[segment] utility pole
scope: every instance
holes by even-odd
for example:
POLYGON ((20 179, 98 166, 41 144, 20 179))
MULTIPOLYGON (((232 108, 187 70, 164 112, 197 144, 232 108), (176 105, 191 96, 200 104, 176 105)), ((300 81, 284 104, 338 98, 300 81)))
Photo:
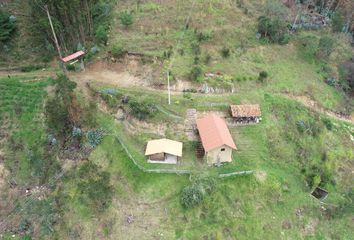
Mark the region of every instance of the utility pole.
POLYGON ((56 35, 52 22, 51 17, 49 12, 48 7, 49 6, 45 5, 45 9, 47 13, 48 18, 51 28, 54 38, 56 47, 60 58, 61 61, 62 59, 62 57, 60 48, 56 35))
POLYGON ((171 102, 171 97, 170 84, 170 80, 169 75, 170 77, 170 72, 171 71, 167 70, 167 74, 168 86, 168 103, 170 106, 171 102))

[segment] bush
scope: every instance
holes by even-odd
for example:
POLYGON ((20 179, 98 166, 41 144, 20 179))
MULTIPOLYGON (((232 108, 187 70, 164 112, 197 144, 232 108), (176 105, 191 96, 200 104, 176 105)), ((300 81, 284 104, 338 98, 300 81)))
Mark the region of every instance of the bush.
POLYGON ((109 172, 101 171, 99 167, 95 164, 91 162, 85 162, 80 168, 78 172, 79 181, 77 185, 80 194, 79 198, 85 205, 89 206, 94 213, 98 213, 103 211, 108 208, 112 200, 113 192, 114 189, 110 183, 110 176, 109 172))
POLYGON ((297 128, 300 133, 307 133, 313 136, 313 137, 317 137, 321 131, 321 126, 313 119, 311 119, 307 121, 301 120, 297 121, 296 126, 297 124, 297 128))
POLYGON ((281 18, 275 17, 262 16, 258 18, 258 33, 262 35, 260 37, 269 39, 271 42, 275 43, 284 44, 288 43, 289 39, 289 35, 287 33, 287 25, 285 21, 280 19, 281 18))
POLYGON ((334 125, 333 125, 332 121, 328 118, 322 118, 322 121, 324 125, 325 125, 328 130, 332 130, 334 125))
POLYGON ((77 127, 73 127, 72 136, 75 138, 80 139, 82 136, 82 130, 81 129, 77 127))
POLYGON ((198 42, 208 41, 211 37, 211 34, 210 33, 198 32, 196 35, 198 42))
POLYGON ((55 80, 55 94, 46 101, 45 108, 46 122, 48 127, 53 130, 57 133, 62 136, 72 129, 72 124, 78 120, 77 114, 80 112, 75 104, 75 96, 73 95, 73 91, 76 87, 76 83, 69 80, 69 78, 64 75, 59 75, 55 80))
POLYGON ((192 53, 195 55, 199 55, 201 52, 200 46, 198 42, 192 42, 191 45, 192 53))
POLYGON ((269 74, 265 71, 261 71, 259 74, 258 80, 262 82, 267 79, 268 75, 269 74))
POLYGON ((201 203, 207 195, 209 195, 214 191, 216 186, 216 182, 215 179, 208 177, 197 177, 196 179, 192 180, 192 184, 184 188, 181 193, 181 202, 182 206, 186 208, 190 208, 195 206, 201 203))
POLYGON ((182 206, 186 208, 190 208, 197 205, 204 199, 204 195, 200 186, 193 184, 193 185, 185 187, 182 191, 181 196, 181 202, 182 206))
POLYGON ((117 107, 118 103, 118 100, 116 96, 114 95, 102 93, 101 92, 100 96, 104 101, 110 108, 114 108, 117 107))
POLYGON ((328 58, 333 51, 334 49, 335 40, 332 37, 328 36, 323 36, 325 37, 321 37, 319 42, 318 49, 316 53, 317 58, 321 60, 321 59, 328 58))
POLYGON ((192 100, 192 93, 190 92, 184 92, 183 94, 183 98, 185 98, 189 100, 192 100))
POLYGON ((212 58, 210 54, 208 53, 207 52, 204 56, 203 60, 204 64, 207 64, 207 66, 210 62, 212 58))
POLYGON ((332 19, 332 31, 335 32, 342 32, 345 25, 345 19, 343 13, 339 10, 338 10, 333 14, 332 19))
POLYGON ((112 56, 116 58, 120 58, 124 53, 124 51, 123 47, 121 43, 116 42, 116 43, 113 44, 111 48, 111 52, 112 56))
POLYGON ((0 42, 4 43, 10 40, 12 36, 12 35, 16 29, 16 18, 12 16, 11 16, 6 12, 5 12, 2 10, 0 10, 0 42))
POLYGON ((140 120, 144 120, 153 116, 154 116, 157 110, 155 105, 151 99, 149 98, 142 97, 138 98, 134 98, 130 100, 128 104, 130 111, 131 114, 140 120))
POLYGON ((342 85, 347 85, 347 88, 344 88, 344 90, 352 94, 354 94, 354 61, 350 61, 343 63, 340 67, 340 74, 341 82, 345 83, 342 85))
POLYGON ((126 27, 128 27, 133 24, 133 18, 132 14, 127 11, 126 11, 122 13, 121 12, 120 18, 121 24, 126 27))
POLYGON ((190 72, 189 76, 190 80, 195 81, 200 81, 200 79, 202 75, 203 71, 201 67, 198 65, 194 65, 196 66, 193 66, 190 72))
POLYGON ((42 69, 47 67, 46 65, 40 64, 28 64, 30 65, 23 66, 20 68, 21 72, 30 72, 42 69))
POLYGON ((221 51, 221 54, 223 58, 227 58, 230 56, 230 52, 231 53, 229 48, 225 47, 223 47, 221 51))
POLYGON ((87 138, 88 142, 91 147, 95 147, 100 144, 103 138, 103 130, 101 129, 97 129, 95 130, 89 130, 87 133, 87 138))
POLYGON ((102 25, 101 25, 99 26, 98 26, 95 32, 95 36, 96 40, 98 43, 106 45, 108 40, 108 36, 106 28, 102 25))

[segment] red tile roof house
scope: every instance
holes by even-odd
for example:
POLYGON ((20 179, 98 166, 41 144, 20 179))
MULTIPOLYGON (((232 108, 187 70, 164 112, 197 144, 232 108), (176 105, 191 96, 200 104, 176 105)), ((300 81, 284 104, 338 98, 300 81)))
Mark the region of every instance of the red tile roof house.
POLYGON ((232 151, 237 149, 225 121, 221 118, 214 114, 211 114, 207 116, 196 120, 198 130, 205 153, 205 157, 208 165, 219 164, 232 161, 232 151))

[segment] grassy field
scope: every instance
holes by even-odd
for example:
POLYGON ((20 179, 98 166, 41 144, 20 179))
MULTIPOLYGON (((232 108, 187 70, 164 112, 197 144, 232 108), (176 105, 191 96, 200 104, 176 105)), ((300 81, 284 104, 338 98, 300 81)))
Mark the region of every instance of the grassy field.
MULTIPOLYGON (((78 233, 81 238, 102 238, 113 239, 117 238, 132 239, 140 238, 145 239, 250 239, 350 239, 352 234, 351 209, 345 209, 341 215, 332 214, 330 210, 332 206, 337 206, 348 200, 352 179, 349 175, 353 165, 351 158, 354 154, 350 137, 353 132, 353 127, 332 119, 333 128, 329 131, 322 122, 328 117, 313 112, 296 102, 280 96, 257 91, 252 94, 220 96, 209 96, 195 95, 193 101, 185 99, 180 94, 172 97, 178 103, 167 107, 167 97, 157 92, 149 92, 155 104, 172 112, 176 115, 183 117, 187 108, 194 107, 201 111, 205 110, 206 105, 212 103, 237 103, 257 99, 262 105, 263 120, 259 125, 231 127, 231 131, 239 150, 233 154, 234 159, 233 163, 216 170, 220 172, 250 169, 256 170, 255 174, 222 180, 218 180, 216 192, 209 197, 198 207, 187 210, 181 207, 179 193, 188 182, 188 176, 180 176, 172 174, 147 174, 138 169, 127 156, 124 150, 112 134, 123 134, 123 139, 140 164, 147 168, 155 168, 166 167, 146 163, 143 154, 144 140, 157 135, 142 132, 132 134, 110 116, 105 114, 99 116, 100 126, 106 129, 108 133, 103 142, 91 155, 89 159, 111 173, 115 194, 112 206, 98 219, 94 218, 76 201, 67 201, 69 211, 65 215, 67 222, 66 231, 78 233), (323 179, 321 186, 331 192, 324 205, 310 195, 311 188, 308 172, 311 166, 324 166, 322 170, 329 173, 331 180, 323 179), (314 120, 321 130, 315 136, 299 132, 297 125, 298 120, 309 121, 314 120), (130 224, 126 223, 128 216, 133 216, 134 222, 130 224), (68 226, 75 222, 75 227, 68 226)), ((176 119, 160 113, 146 123, 150 124, 175 124, 176 119)), ((194 165, 188 163, 189 168, 205 169, 204 174, 213 175, 215 169, 207 169, 200 163, 194 165)), ((140 90, 119 88, 132 97, 142 95, 140 90)), ((226 111, 226 107, 214 107, 214 111, 226 111)), ((190 163, 196 160, 187 157, 182 160, 190 163)), ((72 183, 68 182, 65 188, 68 192, 72 183)), ((65 232, 59 230, 62 237, 67 236, 65 232)), ((98 90, 108 86, 97 85, 98 90)), ((170 131, 172 136, 179 136, 170 131)))
MULTIPOLYGON (((178 80, 186 82, 195 63, 195 48, 191 45, 197 41, 198 33, 203 33, 208 39, 200 42, 199 64, 204 73, 222 72, 223 78, 193 82, 192 88, 204 83, 217 88, 224 88, 228 91, 221 94, 190 93, 191 99, 185 97, 182 92, 173 92, 171 105, 167 104, 166 92, 156 89, 137 87, 120 87, 100 83, 99 78, 90 85, 96 90, 115 88, 119 94, 128 94, 131 99, 148 95, 158 110, 154 116, 142 122, 132 117, 120 122, 113 117, 118 109, 105 106, 97 114, 97 128, 104 128, 105 134, 102 143, 95 148, 87 159, 80 161, 70 161, 60 158, 65 174, 52 193, 50 200, 56 199, 51 206, 59 207, 57 222, 43 239, 272 239, 352 239, 354 226, 353 191, 354 150, 353 146, 354 126, 310 109, 292 99, 292 95, 305 96, 317 102, 319 106, 337 112, 350 110, 353 100, 345 96, 343 92, 326 84, 324 80, 323 62, 317 60, 301 47, 302 38, 312 36, 317 42, 321 36, 332 34, 328 29, 316 31, 301 31, 291 36, 290 44, 282 45, 269 44, 256 39, 257 24, 256 20, 262 13, 262 4, 266 1, 192 0, 184 1, 156 0, 152 1, 121 1, 114 7, 113 20, 107 50, 116 42, 121 43, 125 50, 160 58, 151 68, 158 68, 159 75, 155 83, 165 83, 166 69, 171 70, 173 84, 178 80), (194 151, 194 142, 187 139, 184 128, 187 109, 194 108, 200 113, 213 111, 228 115, 228 104, 260 103, 263 121, 256 125, 229 127, 238 149, 233 154, 233 162, 218 168, 208 168, 204 162, 196 158, 194 151), (146 169, 185 169, 193 171, 192 177, 202 175, 214 177, 221 173, 254 169, 254 174, 221 179, 217 178, 216 190, 199 205, 190 209, 183 208, 180 199, 182 189, 192 182, 190 175, 145 173, 135 165, 116 137, 122 141, 139 165, 146 169), (108 171, 113 189, 112 202, 104 212, 97 213, 83 202, 80 186, 81 179, 77 176, 78 169, 87 162, 97 163, 100 171, 108 171), (161 137, 174 139, 184 142, 184 155, 180 165, 171 166, 147 163, 144 154, 146 140, 161 137), (318 185, 330 192, 328 197, 323 204, 309 194, 318 185), (132 13, 134 22, 130 27, 122 27, 119 18, 120 14, 126 10, 132 13), (260 71, 268 72, 268 79, 263 82, 257 81, 260 71), (224 58, 221 53, 223 48, 230 49, 230 56, 224 58), (184 26, 188 15, 192 15, 187 31, 184 26), (163 57, 170 49, 174 46, 171 58, 163 57), (203 61, 208 54, 211 58, 209 63, 203 61)), ((51 83, 51 79, 37 79, 34 72, 25 77, 0 78, 0 111, 1 137, 9 138, 5 145, 6 155, 5 164, 20 186, 32 185, 27 152, 34 147, 45 142, 48 132, 43 120, 43 102, 51 83)), ((336 47, 326 64, 339 76, 335 65, 349 58, 353 51, 346 37, 335 33, 336 47)), ((79 103, 86 103, 86 89, 78 89, 79 103)), ((4 239, 22 239, 8 234, 4 239)), ((78 88, 85 86, 78 82, 78 88)))
POLYGON ((0 113, 1 133, 5 136, 11 136, 9 145, 11 149, 8 149, 11 157, 5 159, 5 163, 10 170, 16 175, 12 176, 21 184, 29 181, 31 177, 27 159, 29 150, 40 143, 46 137, 45 132, 43 118, 43 100, 47 93, 45 89, 51 81, 46 78, 28 77, 6 77, 4 78, 0 78, 0 100, 1 104, 0 109, 0 113))

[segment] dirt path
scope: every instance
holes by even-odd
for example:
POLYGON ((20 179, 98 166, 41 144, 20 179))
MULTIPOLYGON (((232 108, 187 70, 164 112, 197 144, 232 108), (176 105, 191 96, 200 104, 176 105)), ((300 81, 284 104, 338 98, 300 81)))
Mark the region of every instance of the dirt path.
POLYGON ((344 121, 349 123, 354 124, 354 113, 351 115, 345 115, 328 110, 320 106, 319 105, 316 101, 312 100, 310 97, 306 96, 296 96, 287 94, 283 94, 281 95, 294 100, 295 100, 301 103, 312 110, 320 113, 325 114, 330 117, 337 119, 337 120, 344 121))
MULTIPOLYGON (((80 89, 85 93, 86 92, 87 83, 97 83, 110 85, 120 87, 135 87, 144 88, 150 91, 153 91, 166 93, 166 87, 156 84, 153 79, 157 77, 151 68, 151 67, 144 65, 143 66, 139 65, 138 61, 134 59, 128 59, 121 63, 109 63, 101 61, 89 65, 84 72, 69 72, 68 74, 71 79, 77 82, 80 89)), ((286 94, 279 94, 282 96, 288 97, 301 103, 312 110, 326 115, 335 119, 349 123, 354 124, 354 114, 348 116, 328 110, 324 108, 307 96, 297 96, 286 94)), ((16 75, 25 76, 33 76, 37 77, 56 76, 53 71, 44 70, 31 73, 25 73, 17 71, 0 71, 0 76, 16 75)), ((181 94, 184 88, 192 88, 191 84, 185 81, 178 81, 175 85, 171 87, 171 94, 181 94)), ((214 95, 230 95, 234 93, 219 93, 214 95)))

